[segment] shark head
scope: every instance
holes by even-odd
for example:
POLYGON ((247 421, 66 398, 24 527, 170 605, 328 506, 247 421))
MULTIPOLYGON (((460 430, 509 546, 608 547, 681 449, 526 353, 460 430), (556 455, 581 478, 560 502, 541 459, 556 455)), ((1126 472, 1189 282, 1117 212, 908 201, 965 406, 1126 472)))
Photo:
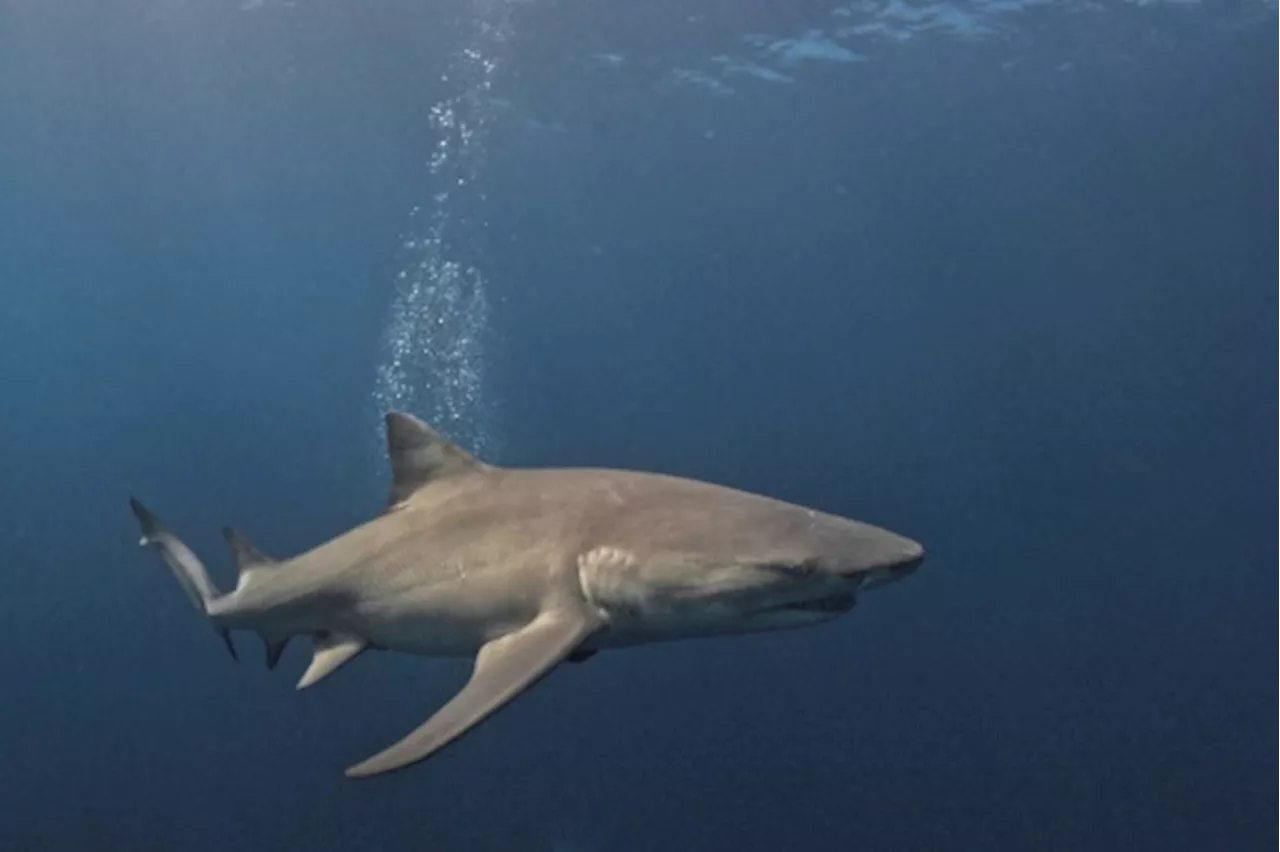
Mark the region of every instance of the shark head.
POLYGON ((579 559, 579 576, 587 597, 609 615, 612 625, 624 634, 634 631, 647 638, 654 632, 683 636, 751 632, 803 626, 827 621, 851 610, 860 595, 910 575, 922 564, 925 553, 921 544, 887 529, 766 498, 725 489, 677 486, 652 489, 653 504, 636 506, 614 533, 619 544, 592 550, 579 559))
POLYGON ((922 563, 925 555, 922 544, 877 526, 808 511, 810 525, 801 533, 782 539, 782 548, 775 544, 764 548, 761 559, 741 555, 725 574, 736 575, 736 589, 726 590, 725 602, 746 629, 755 630, 802 626, 830 620, 852 609, 860 595, 911 575, 922 563))

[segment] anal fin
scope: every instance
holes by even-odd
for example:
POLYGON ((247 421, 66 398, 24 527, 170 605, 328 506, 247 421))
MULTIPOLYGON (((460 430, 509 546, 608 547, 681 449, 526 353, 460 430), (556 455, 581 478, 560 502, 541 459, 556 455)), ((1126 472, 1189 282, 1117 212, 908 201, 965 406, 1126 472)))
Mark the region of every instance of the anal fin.
POLYGON ((472 675, 465 687, 422 725, 396 744, 345 771, 348 777, 365 777, 401 769, 429 757, 483 721, 542 678, 556 665, 567 658, 598 625, 598 621, 582 611, 552 611, 539 616, 520 630, 495 639, 483 646, 476 658, 472 675))
POLYGON ((260 632, 260 636, 263 642, 265 650, 265 660, 268 670, 274 670, 278 664, 290 639, 292 638, 290 634, 278 634, 266 632, 260 632))
POLYGON ((314 635, 314 655, 311 663, 297 684, 297 689, 302 690, 315 684, 358 655, 368 647, 368 642, 358 637, 340 633, 327 633, 314 635))

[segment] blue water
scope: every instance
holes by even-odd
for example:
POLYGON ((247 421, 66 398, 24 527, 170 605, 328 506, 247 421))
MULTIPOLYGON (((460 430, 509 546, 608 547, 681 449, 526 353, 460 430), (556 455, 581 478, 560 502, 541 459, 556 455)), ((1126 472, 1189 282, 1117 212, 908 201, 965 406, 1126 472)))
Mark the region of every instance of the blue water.
POLYGON ((637 2, 20 0, 0 6, 0 513, 0 850, 778 850, 782 849, 1263 850, 1277 845, 1276 551, 1270 471, 1277 220, 1276 5, 1266 2, 912 3, 637 2), (300 642, 270 674, 247 635, 236 666, 151 554, 138 551, 127 496, 143 497, 228 581, 219 527, 232 522, 270 554, 295 554, 377 513, 387 491, 379 428, 382 408, 408 407, 497 464, 630 466, 710 479, 879 523, 927 543, 931 557, 913 578, 867 597, 850 617, 807 631, 622 651, 562 670, 448 751, 404 774, 352 783, 340 771, 411 730, 465 680, 466 663, 370 655, 303 695, 292 689, 308 655, 300 642))

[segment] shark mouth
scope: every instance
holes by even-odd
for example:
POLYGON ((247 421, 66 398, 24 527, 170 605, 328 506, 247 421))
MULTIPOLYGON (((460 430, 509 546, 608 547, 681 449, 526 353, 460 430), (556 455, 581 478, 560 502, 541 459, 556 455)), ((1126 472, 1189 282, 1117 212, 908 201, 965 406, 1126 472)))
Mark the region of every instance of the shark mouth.
POLYGON ((826 597, 804 600, 786 604, 774 608, 775 610, 823 613, 841 613, 850 610, 856 602, 854 595, 850 594, 835 594, 826 597))

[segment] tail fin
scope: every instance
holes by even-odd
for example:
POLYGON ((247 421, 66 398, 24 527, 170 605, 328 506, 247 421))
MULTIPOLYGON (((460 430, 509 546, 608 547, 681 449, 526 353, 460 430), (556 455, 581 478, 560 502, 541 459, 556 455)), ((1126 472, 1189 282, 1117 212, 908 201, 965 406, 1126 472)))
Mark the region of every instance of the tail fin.
MULTIPOLYGON (((160 520, 136 499, 130 498, 130 505, 141 527, 140 545, 155 547, 180 584, 196 609, 208 616, 210 605, 222 595, 213 584, 199 558, 180 540, 168 530, 160 520)), ((215 626, 215 630, 222 638, 233 659, 239 659, 227 629, 215 626)))

